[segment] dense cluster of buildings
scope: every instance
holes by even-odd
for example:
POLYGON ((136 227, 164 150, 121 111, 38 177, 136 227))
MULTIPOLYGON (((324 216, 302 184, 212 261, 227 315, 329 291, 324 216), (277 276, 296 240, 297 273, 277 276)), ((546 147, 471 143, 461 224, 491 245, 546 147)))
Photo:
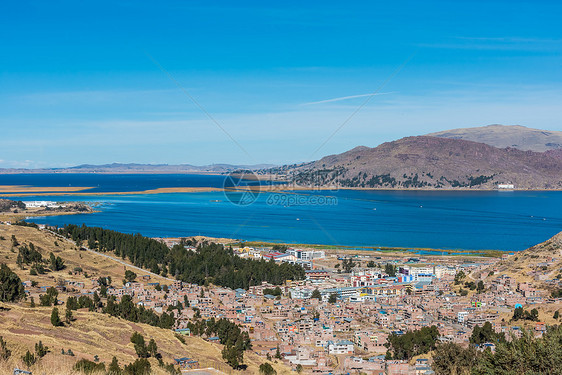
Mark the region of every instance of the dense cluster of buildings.
MULTIPOLYGON (((484 290, 476 291, 462 283, 455 283, 455 277, 461 270, 465 276, 490 266, 495 260, 480 260, 469 263, 450 257, 438 262, 426 259, 368 255, 354 256, 355 265, 350 273, 342 272, 337 254, 327 255, 324 251, 292 249, 282 252, 247 247, 234 249, 239 256, 268 259, 278 262, 293 262, 307 265, 306 280, 288 280, 280 286, 281 295, 270 294, 277 286, 265 283, 242 290, 212 286, 206 287, 178 282, 164 286, 154 281, 147 275, 119 287, 110 287, 107 293, 120 299, 125 295, 131 295, 135 302, 157 312, 173 311, 177 319, 176 329, 178 333, 190 335, 187 323, 197 315, 204 319, 225 318, 237 323, 249 332, 255 352, 265 358, 276 358, 294 368, 301 367, 307 373, 327 374, 359 372, 369 374, 433 374, 429 360, 422 359, 412 362, 387 359, 388 336, 435 325, 438 329, 441 341, 468 344, 473 327, 489 322, 497 332, 520 334, 519 329, 507 323, 506 316, 512 315, 515 307, 549 303, 555 303, 546 294, 527 283, 518 282, 507 276, 499 274, 490 282, 486 282, 484 290), (387 264, 392 265, 393 275, 386 274, 387 264), (463 294, 458 291, 463 288, 468 292, 463 294)), ((69 282, 58 287, 77 294, 89 294, 99 290, 96 278, 91 278, 90 285, 69 282)), ((538 321, 535 327, 536 335, 541 335, 546 326, 538 321)))

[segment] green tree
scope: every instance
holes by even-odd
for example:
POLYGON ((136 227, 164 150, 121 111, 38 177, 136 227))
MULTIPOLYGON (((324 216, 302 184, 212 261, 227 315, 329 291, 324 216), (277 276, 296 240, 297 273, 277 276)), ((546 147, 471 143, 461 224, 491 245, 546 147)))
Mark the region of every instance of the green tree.
POLYGON ((50 267, 52 271, 59 271, 65 268, 64 262, 60 256, 55 256, 51 251, 50 256, 50 267))
POLYGON ((303 370, 303 366, 300 364, 299 363, 296 367, 296 372, 299 374, 301 374, 303 370))
POLYGON ((368 268, 374 268, 376 267, 375 262, 371 260, 371 261, 368 262, 367 265, 368 268))
POLYGON ((57 305, 58 297, 58 291, 53 287, 49 287, 46 292, 48 292, 44 295, 40 295, 40 305, 42 306, 46 306, 57 305))
POLYGON ((131 363, 130 364, 125 366, 124 370, 124 374, 129 375, 149 375, 151 372, 151 367, 150 363, 147 359, 143 358, 139 358, 141 359, 136 359, 135 362, 131 363))
POLYGON ((392 354, 390 350, 387 350, 385 354, 385 360, 392 360, 392 354))
POLYGON ((414 356, 427 353, 435 349, 436 343, 439 336, 439 332, 436 326, 432 326, 430 327, 424 327, 419 330, 413 331, 409 331, 401 335, 394 333, 388 336, 386 345, 392 348, 393 352, 393 359, 404 360, 408 360, 414 356))
POLYGON ((122 371, 119 365, 117 358, 114 356, 108 368, 108 370, 107 375, 121 375, 122 373, 122 371))
POLYGON ((149 269, 156 263, 162 268, 166 267, 169 274, 174 276, 179 280, 193 284, 204 285, 210 283, 234 289, 239 288, 247 289, 254 285, 260 285, 265 281, 275 285, 281 285, 287 280, 301 280, 305 278, 304 269, 299 265, 284 263, 279 264, 263 260, 245 259, 235 256, 231 248, 216 243, 204 243, 198 244, 187 240, 170 248, 160 241, 138 235, 125 234, 101 228, 95 228, 83 226, 68 225, 58 230, 59 234, 77 241, 95 241, 104 252, 111 252, 115 255, 129 260, 137 266, 149 269), (195 251, 185 249, 185 245, 198 245, 195 251))
POLYGON ((146 346, 145 341, 143 336, 137 332, 134 332, 130 339, 131 341, 134 345, 135 351, 138 357, 141 358, 148 358, 149 356, 149 352, 147 347, 146 346))
POLYGON ((389 263, 385 264, 385 273, 387 273, 390 277, 394 277, 396 276, 397 268, 396 266, 389 263))
POLYGON ((333 304, 337 302, 337 294, 335 293, 331 293, 333 294, 330 294, 328 301, 329 303, 333 304))
POLYGON ((25 291, 21 280, 7 265, 2 263, 0 266, 0 301, 5 302, 17 302, 25 296, 25 291))
POLYGON ((28 350, 24 356, 23 355, 22 360, 27 367, 30 367, 35 364, 37 360, 35 356, 28 350))
POLYGON ((472 368, 476 365, 478 358, 478 353, 474 347, 470 346, 466 349, 457 344, 449 343, 444 343, 437 346, 433 355, 433 363, 432 367, 436 374, 437 375, 469 375, 472 368))
POLYGON ((7 345, 2 336, 0 336, 0 360, 6 361, 11 355, 11 351, 7 348, 7 345))
POLYGON ((103 363, 96 363, 92 361, 90 361, 86 359, 82 359, 75 363, 74 368, 77 371, 79 371, 85 374, 98 374, 102 372, 106 373, 105 372, 105 364, 103 363))
POLYGON ((321 300, 322 298, 320 291, 317 289, 315 289, 312 293, 311 298, 321 300))
POLYGON ((485 288, 484 284, 482 280, 480 280, 477 285, 477 291, 478 293, 482 293, 485 289, 485 288))
POLYGON ((128 282, 134 282, 136 280, 137 274, 132 271, 128 270, 126 270, 125 275, 125 280, 128 282))
MULTIPOLYGON (((277 373, 270 363, 264 363, 259 366, 259 370, 260 374, 265 375, 276 375, 277 373)), ((301 367, 301 372, 302 370, 302 365, 301 367)))
POLYGON ((59 314, 58 308, 54 307, 51 314, 51 324, 56 327, 61 326, 62 326, 62 323, 59 314))
POLYGON ((553 316, 553 319, 557 319, 555 320, 559 319, 559 312, 558 310, 556 311, 555 312, 553 316))
POLYGON ((152 357, 156 358, 158 355, 159 354, 158 351, 157 345, 154 339, 152 337, 148 345, 147 350, 152 357))
POLYGON ((70 324, 73 319, 72 311, 71 309, 67 307, 65 313, 65 322, 68 324, 70 324))
POLYGON ((243 361, 243 350, 240 348, 235 347, 237 346, 233 346, 225 345, 222 351, 222 357, 232 368, 237 369, 242 365, 243 361))
POLYGON ((479 358, 477 365, 472 369, 471 373, 475 375, 496 375, 505 374, 509 375, 528 374, 561 374, 562 372, 562 340, 562 330, 560 326, 549 328, 542 338, 535 338, 533 332, 526 330, 522 330, 521 338, 515 338, 509 342, 500 342, 495 346, 495 351, 485 350, 479 358))
POLYGON ((48 353, 49 349, 48 347, 42 344, 42 341, 39 341, 39 342, 35 344, 35 352, 38 358, 42 358, 43 357, 48 353))
POLYGON ((512 318, 513 321, 522 320, 538 321, 539 319, 539 314, 537 309, 535 308, 530 311, 525 311, 522 307, 518 307, 514 309, 514 314, 512 318))
POLYGON ((349 273, 355 266, 355 264, 351 258, 344 258, 342 261, 342 267, 345 273, 349 273))
POLYGON ((280 351, 279 345, 277 345, 276 349, 275 358, 279 359, 283 359, 282 358, 280 351))
POLYGON ((469 340, 471 344, 479 345, 485 343, 496 343, 501 340, 501 341, 505 341, 505 333, 496 333, 493 328, 490 322, 485 322, 482 327, 477 325, 473 328, 472 334, 469 340))
POLYGON ((465 279, 466 275, 462 270, 456 273, 454 280, 454 284, 457 285, 459 284, 465 279))

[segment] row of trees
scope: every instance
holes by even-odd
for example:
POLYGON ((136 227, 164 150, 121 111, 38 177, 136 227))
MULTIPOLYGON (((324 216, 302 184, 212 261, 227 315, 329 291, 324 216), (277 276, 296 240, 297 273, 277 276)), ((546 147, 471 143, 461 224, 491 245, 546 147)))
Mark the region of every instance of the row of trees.
POLYGON ((136 354, 140 358, 147 358, 151 357, 161 359, 162 357, 158 350, 155 340, 151 338, 148 345, 146 345, 144 338, 140 333, 134 332, 130 339, 132 344, 133 342, 136 354))
POLYGON ((103 308, 103 312, 113 316, 120 317, 129 321, 143 323, 162 328, 170 329, 175 325, 175 320, 173 312, 166 313, 165 312, 159 315, 150 309, 147 309, 142 306, 138 306, 133 302, 132 297, 128 295, 124 295, 121 299, 121 303, 117 302, 115 296, 108 297, 106 306, 103 308))
POLYGON ((513 321, 522 320, 539 321, 539 314, 537 309, 535 308, 530 311, 530 312, 523 309, 523 307, 518 307, 514 309, 514 314, 512 318, 513 321))
POLYGON ((136 234, 137 235, 126 234, 102 228, 70 225, 57 229, 60 234, 73 239, 79 244, 85 241, 89 248, 103 252, 112 252, 116 255, 128 259, 135 265, 163 275, 169 274, 182 281, 201 285, 211 282, 217 285, 228 287, 233 289, 240 288, 248 289, 249 286, 258 285, 265 281, 279 286, 287 280, 303 280, 306 274, 301 266, 287 263, 278 264, 272 261, 245 259, 235 256, 231 248, 226 248, 222 245, 211 243, 203 243, 198 245, 196 251, 188 251, 183 243, 176 245, 170 249, 162 242, 136 234))
POLYGON ((398 334, 394 332, 389 335, 387 339, 387 347, 391 348, 393 353, 387 352, 387 359, 408 360, 417 355, 425 354, 435 349, 437 340, 439 336, 439 332, 436 326, 432 326, 430 327, 424 327, 419 330, 409 331, 403 334, 398 334))
POLYGON ((25 291, 23 285, 19 276, 10 269, 6 264, 2 263, 0 266, 0 301, 5 302, 16 302, 25 297, 25 291))
POLYGON ((208 337, 217 336, 220 342, 224 347, 221 355, 232 368, 239 369, 243 367, 243 352, 252 348, 251 341, 248 332, 242 331, 240 326, 226 319, 222 318, 218 320, 212 318, 208 320, 196 320, 193 322, 189 322, 187 326, 193 334, 201 336, 205 335, 208 337))
MULTIPOLYGON (((16 263, 20 269, 24 269, 26 265, 31 265, 30 273, 33 275, 36 274, 42 274, 46 272, 44 266, 46 265, 53 271, 58 271, 62 270, 66 267, 63 260, 60 256, 56 256, 51 252, 48 260, 43 259, 41 253, 36 249, 34 244, 30 241, 29 246, 25 244, 18 247, 18 254, 16 259, 16 263)), ((16 246, 18 246, 17 240, 15 240, 16 246)))
POLYGON ((433 368, 437 375, 448 375, 452 374, 461 375, 509 375, 532 374, 562 374, 562 327, 550 327, 542 338, 535 338, 531 331, 523 330, 521 338, 513 338, 509 341, 505 340, 496 341, 495 352, 488 349, 480 351, 473 346, 465 348, 457 344, 451 343, 442 344, 437 346, 433 356, 433 368))

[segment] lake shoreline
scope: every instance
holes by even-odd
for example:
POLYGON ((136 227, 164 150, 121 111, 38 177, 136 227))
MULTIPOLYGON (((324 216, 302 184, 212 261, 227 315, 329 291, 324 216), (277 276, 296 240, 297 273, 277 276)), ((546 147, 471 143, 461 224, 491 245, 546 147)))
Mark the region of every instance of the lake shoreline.
MULTIPOLYGON (((124 195, 153 194, 188 193, 221 192, 225 192, 229 190, 217 187, 161 187, 152 189, 133 191, 120 191, 102 192, 96 191, 88 192, 94 187, 42 187, 24 186, 0 185, 0 197, 21 196, 66 196, 70 195, 85 196, 124 195)), ((248 189, 265 193, 287 193, 313 191, 333 191, 335 192, 343 190, 356 191, 409 191, 432 192, 489 192, 493 191, 504 192, 533 192, 562 191, 562 189, 505 189, 463 188, 444 188, 440 189, 430 188, 374 188, 352 187, 318 187, 300 186, 268 185, 248 189)), ((247 189, 241 187, 236 189, 238 191, 243 191, 247 189)))

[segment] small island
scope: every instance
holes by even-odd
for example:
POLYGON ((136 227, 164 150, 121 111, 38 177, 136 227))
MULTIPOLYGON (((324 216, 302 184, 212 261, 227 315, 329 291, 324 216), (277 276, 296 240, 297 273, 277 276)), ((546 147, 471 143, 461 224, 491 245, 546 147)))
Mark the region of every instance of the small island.
POLYGON ((7 199, 0 199, 0 219, 7 221, 16 220, 20 220, 27 217, 45 216, 62 215, 82 213, 91 213, 95 212, 91 205, 81 202, 65 202, 43 201, 18 201, 7 199))

